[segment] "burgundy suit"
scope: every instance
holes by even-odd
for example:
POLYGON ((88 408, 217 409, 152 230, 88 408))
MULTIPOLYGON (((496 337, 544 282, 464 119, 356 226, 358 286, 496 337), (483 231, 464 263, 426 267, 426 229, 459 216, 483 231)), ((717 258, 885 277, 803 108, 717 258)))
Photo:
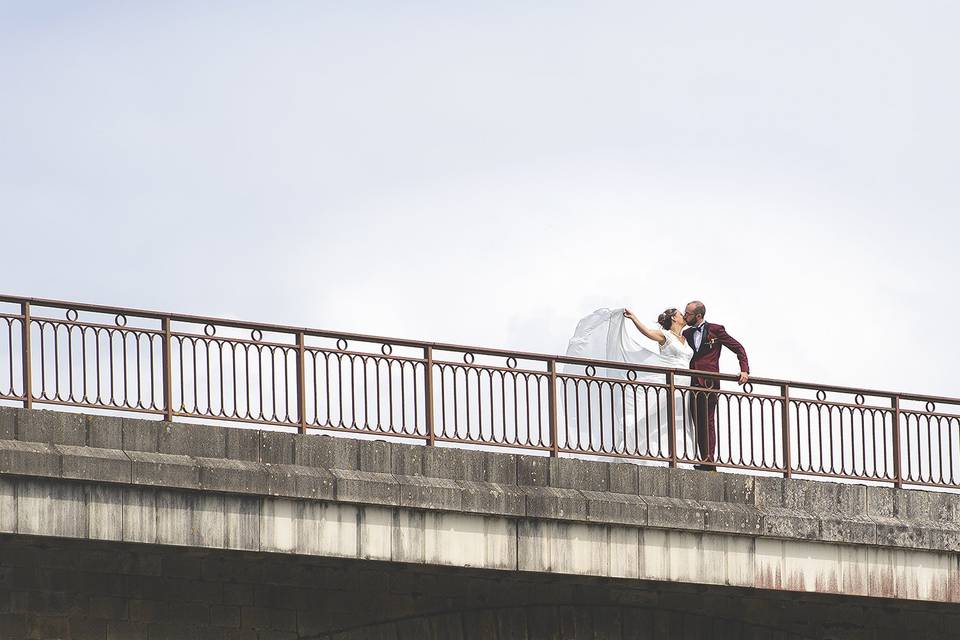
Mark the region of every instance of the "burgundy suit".
MULTIPOLYGON (((719 363, 721 346, 725 346, 736 354, 740 364, 740 371, 749 373, 749 366, 746 351, 740 343, 728 334, 722 325, 704 322, 703 335, 699 350, 695 348, 695 327, 689 327, 683 331, 683 335, 690 346, 695 352, 690 364, 690 369, 712 372, 719 372, 719 363)), ((695 423, 700 460, 710 462, 715 461, 717 437, 716 423, 717 395, 713 393, 693 391, 689 405, 691 414, 695 423)), ((692 387, 707 389, 719 389, 721 383, 717 380, 694 376, 691 382, 692 387)))

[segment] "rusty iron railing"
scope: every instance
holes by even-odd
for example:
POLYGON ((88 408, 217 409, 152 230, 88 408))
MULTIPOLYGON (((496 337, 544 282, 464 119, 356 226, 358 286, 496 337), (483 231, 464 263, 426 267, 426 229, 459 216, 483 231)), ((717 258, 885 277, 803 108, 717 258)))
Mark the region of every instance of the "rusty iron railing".
POLYGON ((56 405, 156 415, 167 420, 185 418, 279 426, 304 432, 323 430, 420 440, 426 444, 455 443, 564 454, 656 461, 673 466, 707 462, 718 466, 781 474, 855 479, 886 483, 960 488, 960 399, 898 393, 759 378, 740 388, 732 375, 693 371, 694 377, 721 382, 721 389, 709 391, 691 384, 691 372, 550 355, 510 351, 13 296, 0 296, 0 399, 25 406, 56 405), (697 442, 697 398, 701 408, 710 406, 716 425, 716 455, 701 455, 697 442))

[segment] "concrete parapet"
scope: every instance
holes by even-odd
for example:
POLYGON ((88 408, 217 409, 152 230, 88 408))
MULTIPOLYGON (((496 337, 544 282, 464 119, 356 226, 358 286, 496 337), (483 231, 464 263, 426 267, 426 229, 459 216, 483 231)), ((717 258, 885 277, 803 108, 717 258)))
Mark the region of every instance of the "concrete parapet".
MULTIPOLYGON (((901 549, 955 551, 960 543, 960 497, 956 494, 732 473, 712 473, 637 464, 491 452, 337 437, 74 414, 2 407, 0 415, 0 474, 124 486, 129 499, 118 511, 137 520, 145 488, 222 493, 236 508, 267 496, 369 506, 398 507, 417 511, 635 527, 788 540, 873 545, 901 549)), ((150 536, 144 525, 124 534, 135 540, 150 536)), ((224 540, 243 539, 242 526, 224 540)))

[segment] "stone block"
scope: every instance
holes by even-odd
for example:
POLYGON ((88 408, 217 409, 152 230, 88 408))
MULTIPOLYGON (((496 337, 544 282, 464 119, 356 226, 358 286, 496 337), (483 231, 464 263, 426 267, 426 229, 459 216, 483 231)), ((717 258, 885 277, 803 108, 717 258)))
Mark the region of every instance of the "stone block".
POLYGON ((17 440, 17 420, 18 412, 22 410, 12 407, 0 406, 0 440, 17 440))
POLYGON ((62 478, 66 478, 118 483, 130 483, 132 475, 132 463, 125 453, 116 449, 104 449, 89 447, 82 447, 67 445, 54 445, 54 449, 61 455, 62 478))
POLYGON ((267 490, 267 475, 264 465, 243 461, 201 457, 196 459, 199 469, 199 477, 200 487, 207 490, 234 493, 247 493, 264 494, 267 490))
POLYGON ((260 435, 260 461, 264 463, 273 464, 293 464, 295 459, 294 451, 295 447, 295 434, 286 432, 263 430, 260 435))
POLYGON ((196 460, 184 455, 176 455, 138 451, 128 451, 127 454, 132 462, 132 470, 133 482, 137 484, 184 488, 201 488, 200 481, 200 466, 196 460))
POLYGON ((122 429, 122 418, 111 416, 93 416, 89 415, 85 416, 87 436, 87 443, 90 447, 121 450, 123 448, 122 429))
POLYGON ((122 525, 124 541, 133 542, 156 543, 156 493, 153 488, 125 487, 123 491, 123 512, 122 525))
POLYGON ((638 480, 639 488, 639 495, 657 497, 670 497, 670 482, 669 467, 657 466, 640 465, 638 469, 639 476, 638 480))
POLYGON ((59 477, 61 470, 61 462, 59 454, 50 444, 37 442, 0 441, 0 473, 18 475, 55 477, 59 477))
POLYGON ((295 495, 303 498, 329 500, 336 499, 336 483, 333 475, 329 470, 319 468, 295 466, 293 467, 295 479, 295 495))
POLYGON ((858 516, 820 516, 820 539, 829 542, 841 542, 853 544, 876 544, 876 522, 864 515, 858 516))
POLYGON ((527 515, 533 518, 587 520, 587 501, 583 494, 573 489, 563 489, 551 487, 525 486, 523 490, 526 497, 527 515))
POLYGON ((930 521, 908 520, 875 517, 873 518, 876 528, 876 544, 883 546, 915 548, 920 549, 934 549, 939 548, 943 535, 943 530, 930 521))
POLYGON ((743 474, 721 473, 724 490, 724 501, 730 503, 736 503, 754 505, 756 504, 755 493, 755 477, 750 475, 743 474))
POLYGON ((339 469, 356 470, 359 466, 359 440, 347 437, 321 436, 309 434, 305 435, 293 435, 294 441, 294 464, 331 469, 335 468, 339 469))
POLYGON ((17 517, 16 479, 0 477, 0 533, 16 533, 17 517))
POLYGON ((426 447, 420 444, 414 445, 396 443, 391 445, 392 471, 395 474, 407 476, 423 476, 423 458, 426 447))
POLYGON ((866 486, 866 511, 868 516, 877 516, 887 518, 895 518, 894 497, 897 490, 893 487, 877 486, 866 486))
POLYGON ((380 473, 392 473, 393 469, 392 452, 391 443, 380 440, 374 441, 361 441, 359 444, 359 470, 380 473))
POLYGON ((233 460, 239 460, 253 462, 260 462, 260 437, 261 431, 253 428, 228 428, 225 437, 226 458, 233 460))
POLYGON ((914 488, 904 489, 895 490, 894 495, 894 509, 895 517, 902 519, 911 519, 928 521, 933 520, 931 507, 934 494, 926 490, 914 488))
POLYGON ((568 458, 549 458, 549 485, 558 488, 597 491, 609 491, 609 463, 568 458))
POLYGON ((65 444, 81 446, 86 444, 86 429, 85 418, 82 414, 32 409, 23 411, 18 415, 17 422, 18 439, 27 442, 39 442, 55 444, 65 444))
POLYGON ((526 515, 526 495, 522 489, 514 485, 505 485, 485 482, 457 481, 461 491, 461 507, 462 511, 515 516, 526 515))
POLYGON ((723 502, 725 498, 724 474, 683 469, 668 469, 668 473, 670 485, 670 497, 700 501, 723 502))
POLYGON ((19 534, 68 537, 87 537, 87 515, 84 486, 77 483, 66 483, 36 479, 18 482, 17 493, 17 513, 18 517, 17 530, 19 534))
POLYGON ((296 470, 303 467, 292 465, 269 465, 265 465, 267 484, 266 491, 268 495, 279 496, 297 496, 296 479, 296 470))
POLYGON ((697 530, 703 530, 705 526, 705 509, 695 501, 676 498, 666 498, 658 496, 647 496, 641 496, 647 506, 647 516, 648 526, 660 528, 671 528, 697 530))
POLYGON ((838 483, 808 480, 789 479, 784 482, 783 491, 783 506, 792 509, 802 510, 814 515, 835 514, 853 516, 866 514, 866 489, 864 485, 838 483))
POLYGON ((158 435, 158 452, 169 454, 211 458, 224 458, 226 454, 226 433, 229 428, 207 425, 162 422, 158 435))
POLYGON ((423 509, 442 510, 461 510, 461 488, 456 481, 444 478, 427 478, 420 476, 412 476, 396 475, 396 480, 399 484, 399 494, 400 506, 423 509))
POLYGON ((638 495, 639 491, 639 465, 631 463, 620 463, 614 462, 608 463, 609 469, 609 490, 616 493, 638 495))
POLYGON ((335 479, 336 500, 364 504, 378 504, 395 506, 399 505, 399 484, 393 474, 387 474, 339 469, 330 469, 331 473, 335 479))
POLYGON ((599 522, 638 525, 643 526, 647 524, 647 503, 638 495, 585 490, 581 492, 587 501, 587 519, 592 522, 599 522))
POLYGON ((168 544, 186 546, 194 545, 196 538, 192 520, 192 515, 197 495, 185 492, 177 491, 157 490, 156 495, 156 522, 157 542, 161 544, 168 544))
MULTIPOLYGON (((223 503, 224 523, 224 546, 230 549, 249 550, 260 551, 260 540, 259 536, 261 497, 225 495, 223 503)), ((224 597, 227 593, 227 585, 225 585, 224 597)))
POLYGON ((88 536, 92 539, 118 541, 123 539, 122 523, 123 509, 123 494, 124 490, 123 486, 97 483, 85 484, 88 527, 88 536))
POLYGON ((158 452, 159 431, 162 423, 158 421, 132 418, 121 418, 122 440, 122 448, 126 451, 158 452))
POLYGON ((929 505, 929 519, 935 522, 942 523, 952 523, 960 526, 960 496, 954 493, 938 492, 930 492, 929 505))
POLYGON ((735 533, 755 536, 760 534, 762 527, 762 513, 753 505, 732 503, 703 501, 701 505, 705 511, 705 530, 710 531, 735 533))
POLYGON ((487 482, 498 483, 508 485, 518 485, 518 455, 514 454, 491 452, 486 452, 484 455, 486 471, 485 479, 487 482))
POLYGON ((545 487, 550 485, 550 458, 546 457, 525 455, 517 456, 517 484, 521 486, 530 486, 545 487))
POLYGON ((759 507, 780 507, 784 506, 784 485, 787 480, 783 478, 763 476, 754 477, 754 504, 759 507))
POLYGON ((443 478, 473 482, 487 482, 487 456, 484 452, 450 447, 426 446, 422 454, 423 462, 423 474, 427 477, 443 478))
POLYGON ((820 522, 818 518, 797 510, 783 507, 765 506, 761 508, 763 515, 763 535, 782 538, 796 538, 812 540, 817 539, 820 533, 820 522))

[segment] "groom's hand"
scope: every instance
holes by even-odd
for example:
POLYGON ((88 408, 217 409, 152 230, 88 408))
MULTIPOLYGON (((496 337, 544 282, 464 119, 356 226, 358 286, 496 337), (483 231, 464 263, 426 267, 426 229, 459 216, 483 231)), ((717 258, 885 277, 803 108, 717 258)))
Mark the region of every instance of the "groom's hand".
POLYGON ((739 376, 738 383, 738 384, 742 385, 746 384, 749 378, 749 374, 745 372, 741 372, 739 376))

